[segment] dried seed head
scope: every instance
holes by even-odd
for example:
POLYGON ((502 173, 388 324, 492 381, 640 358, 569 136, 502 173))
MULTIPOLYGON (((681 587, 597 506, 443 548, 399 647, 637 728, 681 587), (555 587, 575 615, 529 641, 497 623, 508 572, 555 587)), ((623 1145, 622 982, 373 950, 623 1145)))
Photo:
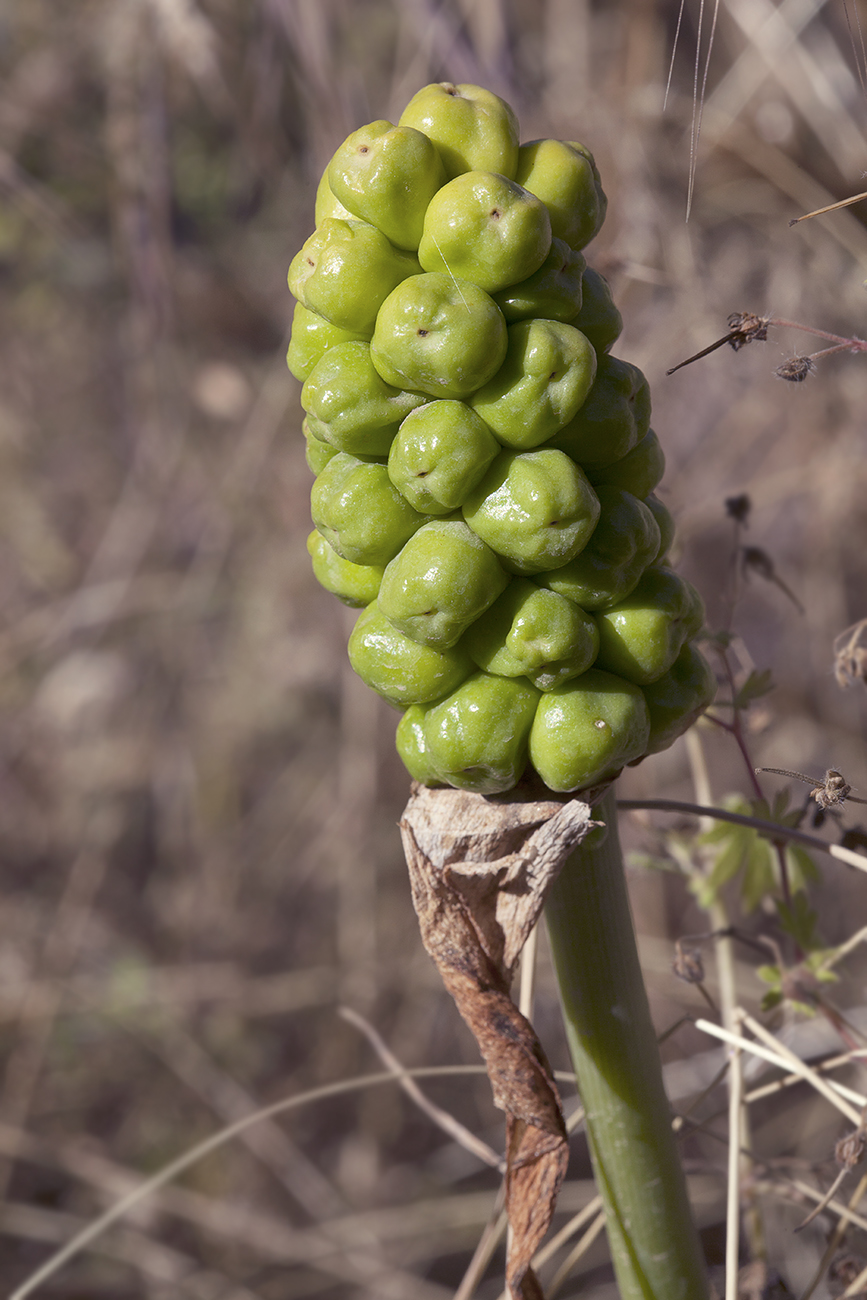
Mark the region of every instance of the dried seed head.
POLYGON ((838 635, 833 643, 834 659, 834 669, 837 682, 843 689, 860 680, 867 686, 867 619, 863 619, 838 635))
MULTIPOLYGON (((867 1260, 849 1251, 836 1256, 829 1267, 828 1274, 828 1279, 834 1286, 833 1295, 840 1295, 852 1285, 864 1270, 867 1260)), ((856 1294, 864 1294, 867 1289, 866 1285, 856 1294)))
POLYGON ((834 1150, 835 1159, 838 1165, 847 1170, 853 1169, 863 1160, 867 1146, 867 1139, 862 1129, 859 1128, 838 1141, 834 1150))
POLYGON ((705 975, 702 956, 699 950, 694 948, 685 948, 679 939, 675 946, 676 955, 672 965, 672 970, 676 977, 688 983, 699 984, 704 981, 705 975))
POLYGON ((749 514, 751 509, 751 502, 750 497, 746 494, 741 494, 737 496, 726 498, 724 503, 727 515, 733 519, 738 523, 746 525, 748 521, 749 514))
POLYGON ((791 601, 802 614, 806 611, 796 595, 780 577, 777 573, 773 562, 769 554, 761 548, 755 547, 743 547, 741 553, 742 563, 745 574, 752 572, 764 579, 775 584, 791 601))
POLYGON ((754 341, 766 341, 770 317, 761 317, 748 312, 730 314, 727 322, 731 335, 728 341, 733 350, 737 351, 744 346, 754 341))
POLYGON ((778 367, 775 371, 776 376, 789 382, 802 383, 815 369, 815 364, 810 356, 793 356, 778 367))

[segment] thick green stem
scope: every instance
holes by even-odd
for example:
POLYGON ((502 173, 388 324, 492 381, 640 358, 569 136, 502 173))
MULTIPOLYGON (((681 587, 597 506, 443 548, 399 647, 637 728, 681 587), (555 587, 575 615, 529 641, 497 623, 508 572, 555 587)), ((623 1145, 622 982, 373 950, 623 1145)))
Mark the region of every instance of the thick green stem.
POLYGON ((608 1239, 622 1300, 707 1300, 707 1282, 700 1243, 691 1218, 685 1182, 673 1136, 670 1109, 663 1088, 660 1059, 635 943, 617 828, 614 792, 611 788, 593 812, 609 829, 599 846, 581 847, 571 856, 549 896, 546 917, 560 989, 566 1030, 586 1119, 590 1150, 599 1191, 606 1211, 608 1239))

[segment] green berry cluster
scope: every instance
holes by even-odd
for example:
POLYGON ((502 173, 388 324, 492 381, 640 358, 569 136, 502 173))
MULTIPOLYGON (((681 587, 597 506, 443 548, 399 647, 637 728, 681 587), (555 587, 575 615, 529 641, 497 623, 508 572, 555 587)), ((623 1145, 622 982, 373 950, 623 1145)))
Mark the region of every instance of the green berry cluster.
POLYGON ((665 460, 650 422, 649 386, 638 368, 609 354, 623 323, 603 277, 588 266, 581 251, 603 224, 606 202, 592 154, 580 143, 540 140, 519 146, 517 118, 507 103, 482 87, 444 83, 426 86, 411 99, 397 125, 379 120, 353 132, 332 157, 316 194, 316 230, 291 262, 288 279, 297 303, 287 361, 302 388, 315 529, 307 542, 317 579, 347 604, 363 608, 348 643, 352 666, 365 682, 404 712, 397 731, 398 750, 413 778, 489 794, 512 788, 530 762, 551 790, 574 791, 614 775, 624 765, 668 746, 711 700, 715 681, 694 643, 704 614, 697 592, 664 563, 673 535, 672 517, 654 494, 665 460))

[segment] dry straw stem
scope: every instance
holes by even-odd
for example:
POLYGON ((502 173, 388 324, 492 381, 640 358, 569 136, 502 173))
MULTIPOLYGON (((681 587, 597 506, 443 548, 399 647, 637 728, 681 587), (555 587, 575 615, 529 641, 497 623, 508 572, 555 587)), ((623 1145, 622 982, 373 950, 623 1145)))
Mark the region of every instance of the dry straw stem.
POLYGON ((741 1012, 740 1019, 755 1033, 765 1039, 769 1046, 763 1046, 743 1036, 701 1019, 694 1022, 699 1030, 761 1058, 788 1072, 792 1070, 809 1083, 856 1126, 860 1123, 860 1112, 848 1104, 848 1100, 853 1100, 862 1107, 867 1104, 867 1099, 856 1091, 834 1081, 826 1081, 814 1070, 760 1026, 745 1012, 741 1012))
POLYGON ((728 1182, 726 1220, 726 1248, 725 1252, 726 1278, 725 1300, 738 1300, 738 1273, 740 1234, 740 1196, 741 1146, 740 1127, 742 1107, 743 1078, 741 1064, 741 1049, 736 1045, 729 1058, 729 1117, 728 1182))

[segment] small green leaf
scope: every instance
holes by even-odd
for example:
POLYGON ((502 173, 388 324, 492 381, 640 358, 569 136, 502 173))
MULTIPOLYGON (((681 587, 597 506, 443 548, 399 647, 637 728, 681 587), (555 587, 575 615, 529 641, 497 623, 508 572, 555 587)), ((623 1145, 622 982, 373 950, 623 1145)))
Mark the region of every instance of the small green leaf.
POLYGON ((776 901, 781 930, 792 937, 804 952, 810 952, 820 947, 820 941, 817 934, 818 913, 811 908, 805 894, 801 892, 794 894, 790 906, 780 900, 776 901))
POLYGON ((744 874, 741 883, 741 896, 747 914, 753 912, 766 896, 773 894, 776 886, 774 852, 770 844, 753 832, 754 840, 746 854, 744 874))
POLYGON ((761 1009, 764 1011, 769 1011, 780 1005, 783 1001, 782 994, 778 991, 771 991, 764 995, 761 1002, 761 1009))
POLYGON ((748 708, 751 702, 762 697, 775 688, 772 678, 771 669, 766 669, 760 672, 752 671, 734 697, 734 708, 741 710, 748 708))

